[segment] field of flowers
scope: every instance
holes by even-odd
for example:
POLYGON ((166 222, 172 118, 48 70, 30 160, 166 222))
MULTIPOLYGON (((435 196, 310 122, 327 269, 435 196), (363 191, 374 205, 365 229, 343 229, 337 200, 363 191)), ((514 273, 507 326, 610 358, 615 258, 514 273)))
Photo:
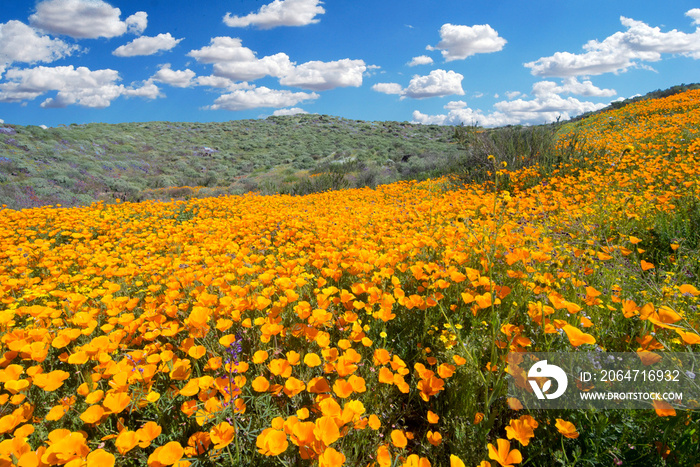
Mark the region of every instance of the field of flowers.
POLYGON ((85 208, 0 209, 0 405, 0 465, 36 466, 187 465, 451 466, 474 465, 692 465, 700 459, 700 411, 675 411, 660 404, 640 411, 527 411, 506 396, 508 351, 697 351, 700 340, 698 313, 700 261, 700 90, 657 100, 644 101, 568 125, 561 133, 558 166, 535 165, 510 173, 505 162, 493 159, 493 182, 456 189, 445 179, 402 183, 300 196, 232 196, 165 203, 97 203, 85 208))

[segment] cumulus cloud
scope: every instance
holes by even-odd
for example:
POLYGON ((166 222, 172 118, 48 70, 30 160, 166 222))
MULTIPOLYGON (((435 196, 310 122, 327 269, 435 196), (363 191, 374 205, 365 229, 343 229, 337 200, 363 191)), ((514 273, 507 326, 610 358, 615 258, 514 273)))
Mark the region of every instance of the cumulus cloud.
POLYGON ((572 94, 585 96, 604 97, 616 96, 617 92, 613 89, 602 89, 597 87, 589 80, 579 82, 575 77, 570 77, 565 79, 562 85, 558 85, 554 82, 550 81, 541 81, 534 84, 531 90, 535 96, 539 96, 551 94, 572 94))
POLYGON ((278 53, 273 55, 264 57, 260 59, 255 58, 249 61, 230 61, 215 63, 213 67, 213 74, 217 76, 221 76, 240 81, 250 81, 262 78, 266 76, 283 77, 293 68, 293 64, 285 53, 278 53))
POLYGON ((444 109, 451 110, 466 108, 468 104, 464 101, 458 100, 460 101, 451 101, 443 107, 446 108, 444 109))
POLYGON ((477 124, 486 127, 493 127, 516 123, 505 115, 496 112, 486 115, 480 110, 475 110, 467 107, 465 108, 450 110, 448 114, 429 115, 416 110, 412 113, 412 123, 446 125, 458 125, 463 124, 470 125, 477 124))
POLYGON ((231 27, 245 27, 253 25, 261 29, 268 29, 280 26, 302 26, 319 22, 320 21, 316 16, 325 13, 325 9, 319 5, 323 2, 317 0, 275 0, 271 3, 263 6, 255 13, 251 13, 242 17, 238 16, 233 16, 230 12, 225 15, 223 19, 224 23, 231 27))
POLYGON ((309 114, 309 112, 297 107, 293 107, 295 108, 283 109, 277 110, 273 112, 274 117, 275 116, 288 116, 300 114, 309 114))
POLYGON ((695 8, 686 12, 685 15, 693 19, 693 20, 692 24, 696 25, 700 25, 700 8, 695 8))
POLYGON ((461 83, 464 76, 451 70, 447 71, 440 69, 431 71, 428 76, 414 76, 409 83, 408 87, 403 91, 403 96, 417 99, 421 99, 431 97, 439 97, 449 95, 464 95, 461 83))
POLYGON ((264 87, 257 87, 247 90, 236 90, 230 93, 222 95, 215 100, 214 104, 208 107, 209 109, 216 110, 220 109, 236 111, 241 110, 245 110, 262 107, 268 107, 279 108, 292 106, 304 101, 317 99, 319 95, 315 93, 293 92, 286 90, 275 90, 264 87))
POLYGON ((543 81, 536 83, 532 86, 533 99, 515 98, 523 94, 518 92, 506 93, 510 98, 494 103, 494 111, 486 113, 479 109, 470 109, 464 101, 453 101, 443 107, 449 111, 445 114, 429 115, 414 110, 413 121, 417 123, 453 125, 466 124, 477 124, 487 127, 501 126, 512 124, 537 124, 551 122, 561 118, 565 120, 577 115, 603 108, 605 104, 582 101, 572 97, 564 98, 560 94, 577 94, 587 96, 610 96, 616 94, 614 90, 598 88, 589 81, 579 82, 574 78, 570 78, 563 81, 562 85, 549 81, 543 81))
POLYGON ((405 89, 396 83, 377 83, 371 88, 378 92, 401 95, 401 99, 408 97, 418 99, 451 95, 465 95, 461 83, 464 77, 460 74, 453 71, 447 71, 440 69, 430 71, 430 74, 425 76, 414 75, 405 89))
POLYGON ((241 89, 252 89, 256 86, 246 83, 248 82, 236 82, 227 78, 211 75, 207 76, 199 76, 194 79, 194 83, 198 86, 204 86, 217 89, 224 89, 230 91, 241 89))
POLYGON ((139 35, 143 33, 147 26, 147 13, 143 11, 140 11, 126 18, 125 23, 127 27, 127 32, 135 35, 139 35))
POLYGON ((427 46, 426 50, 439 50, 447 62, 455 60, 461 60, 478 53, 487 53, 496 52, 502 50, 507 41, 498 35, 498 33, 489 25, 476 25, 472 26, 456 25, 446 23, 441 27, 440 32, 441 41, 435 46, 427 46))
POLYGON ((403 89, 401 85, 397 83, 377 83, 372 86, 372 89, 375 91, 386 94, 391 94, 400 95, 403 93, 403 89))
POLYGON ((421 55, 413 58, 412 59, 407 65, 413 67, 413 66, 424 65, 428 65, 433 63, 433 59, 430 57, 425 55, 421 55))
POLYGON ((120 20, 121 10, 112 6, 101 0, 45 0, 37 4, 35 13, 29 17, 30 25, 49 33, 66 35, 76 38, 93 38, 104 37, 109 38, 122 35, 128 31, 135 34, 141 34, 147 26, 147 14, 142 11, 130 16, 124 21, 120 20))
POLYGON ((169 32, 152 37, 146 36, 139 37, 128 43, 119 47, 112 52, 113 55, 122 57, 141 56, 152 55, 160 51, 165 51, 170 50, 176 46, 182 39, 176 39, 169 32))
POLYGON ((215 37, 210 40, 210 45, 191 51, 187 54, 200 62, 213 64, 213 75, 239 81, 251 81, 268 76, 279 78, 280 84, 315 91, 329 90, 337 87, 356 86, 361 86, 364 72, 369 68, 362 60, 343 59, 329 62, 312 61, 297 65, 284 53, 279 53, 257 59, 256 53, 243 45, 239 38, 225 37, 215 37))
POLYGON ((247 81, 258 79, 266 76, 281 77, 292 71, 293 65, 286 54, 280 53, 258 59, 254 51, 242 45, 241 38, 223 37, 211 38, 210 45, 199 49, 191 51, 187 54, 200 62, 213 64, 213 75, 224 77, 234 80, 247 81))
POLYGON ((307 62, 289 69, 279 82, 283 85, 298 87, 304 89, 318 91, 322 91, 332 89, 339 87, 358 87, 362 85, 363 78, 363 74, 367 67, 363 60, 342 59, 342 60, 326 62, 318 61, 313 61, 307 62))
POLYGON ((204 63, 214 63, 232 61, 237 61, 242 62, 256 60, 255 52, 248 48, 242 46, 242 42, 240 38, 234 38, 225 36, 215 37, 210 39, 210 45, 200 48, 202 49, 192 50, 186 55, 193 57, 198 61, 204 63))
POLYGON ((4 71, 5 67, 15 62, 33 63, 40 62, 51 62, 70 55, 80 47, 74 45, 70 45, 58 39, 52 39, 46 35, 40 35, 32 28, 19 21, 12 20, 0 25, 0 76, 4 71))
POLYGON ((139 87, 129 87, 123 88, 121 95, 128 97, 139 97, 147 99, 155 99, 159 97, 165 97, 160 91, 160 87, 159 89, 152 80, 148 80, 139 87))
MULTIPOLYGON (((623 72, 632 67, 649 67, 643 63, 660 61, 663 54, 679 54, 700 60, 700 27, 693 33, 688 34, 674 29, 668 32, 663 32, 657 27, 652 27, 643 22, 620 16, 621 24, 628 29, 613 34, 602 41, 592 40, 583 46, 584 53, 557 52, 550 57, 542 57, 535 61, 526 63, 525 67, 531 68, 532 75, 554 77, 565 77, 623 72)), ((687 11, 686 15, 694 19, 693 24, 700 25, 700 8, 687 11)))
POLYGON ((510 101, 502 101, 494 104, 494 108, 501 113, 506 115, 516 123, 532 124, 552 122, 560 118, 565 120, 582 113, 593 111, 605 107, 605 104, 599 104, 585 101, 581 101, 572 97, 564 98, 557 94, 550 94, 538 96, 530 100, 518 99, 510 101))
POLYGON ((153 99, 159 96, 159 90, 152 82, 148 82, 139 87, 127 87, 117 83, 120 79, 117 71, 110 69, 97 70, 93 71, 85 67, 76 68, 72 66, 47 67, 41 66, 28 69, 9 69, 5 76, 6 81, 0 84, 0 102, 17 102, 34 99, 48 92, 57 91, 56 96, 48 98, 42 102, 41 107, 64 107, 75 104, 86 107, 101 108, 109 106, 113 100, 122 95, 128 97, 137 96, 153 99))
POLYGON ((170 64, 165 64, 159 69, 157 73, 152 76, 151 80, 165 83, 175 87, 182 87, 180 88, 188 87, 194 84, 193 81, 196 75, 194 71, 188 69, 182 70, 172 70, 170 64))

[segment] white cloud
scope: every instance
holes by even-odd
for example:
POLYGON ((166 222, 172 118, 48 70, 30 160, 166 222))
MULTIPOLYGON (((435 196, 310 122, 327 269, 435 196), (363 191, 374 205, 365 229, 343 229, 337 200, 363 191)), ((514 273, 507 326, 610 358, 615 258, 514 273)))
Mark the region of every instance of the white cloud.
POLYGON ((401 96, 401 100, 407 97, 418 99, 451 95, 465 95, 461 85, 464 76, 451 70, 447 71, 440 69, 431 71, 427 76, 414 75, 405 89, 399 84, 395 83, 378 83, 372 86, 372 90, 387 94, 396 94, 401 96))
POLYGON ((592 102, 580 101, 572 97, 564 98, 556 94, 551 94, 546 96, 537 96, 531 100, 527 100, 519 99, 511 101, 503 101, 495 103, 493 107, 500 112, 510 117, 519 123, 531 124, 552 122, 560 118, 565 120, 585 112, 595 111, 606 106, 603 104, 597 104, 592 102))
POLYGON ((135 88, 124 88, 121 95, 128 97, 139 97, 149 99, 155 99, 159 97, 164 97, 159 88, 154 84, 152 80, 147 80, 141 87, 135 88))
POLYGON ((397 83, 377 83, 372 86, 372 90, 382 93, 389 94, 401 95, 403 93, 403 89, 401 85, 397 83))
POLYGON ((121 10, 112 6, 101 0, 45 0, 37 4, 35 13, 29 17, 30 24, 39 29, 55 34, 62 34, 77 38, 93 38, 104 37, 108 38, 122 35, 128 31, 137 34, 142 33, 147 24, 147 14, 142 11, 128 17, 125 22, 120 20, 121 10))
POLYGON ((242 42, 240 38, 235 38, 224 36, 210 38, 210 45, 200 48, 202 49, 192 50, 186 55, 193 57, 198 61, 204 63, 213 63, 233 61, 251 61, 256 60, 255 52, 248 48, 242 46, 242 42))
POLYGON ((606 97, 614 96, 618 93, 613 89, 602 89, 597 87, 589 80, 580 82, 574 77, 565 78, 563 85, 558 85, 551 81, 541 81, 533 84, 532 91, 535 96, 539 96, 551 94, 572 94, 585 96, 606 97))
POLYGON ((414 110, 413 121, 417 123, 454 125, 465 124, 478 124, 485 127, 490 127, 514 124, 536 124, 552 122, 560 118, 565 120, 582 113, 597 110, 606 105, 579 100, 572 97, 564 98, 558 94, 592 92, 596 93, 591 95, 608 96, 612 90, 603 90, 594 86, 588 81, 581 83, 574 79, 565 81, 560 87, 555 82, 543 81, 533 85, 534 98, 527 100, 520 98, 513 100, 517 96, 522 94, 518 92, 510 93, 511 97, 507 100, 497 102, 494 106, 494 111, 486 113, 479 109, 471 109, 462 101, 453 101, 444 106, 448 114, 428 115, 414 110))
POLYGON ((197 86, 204 86, 217 89, 224 89, 230 92, 231 91, 242 89, 252 89, 256 87, 246 82, 236 82, 224 77, 210 75, 208 76, 198 76, 194 81, 197 86))
POLYGON ((286 54, 280 53, 258 59, 254 51, 242 45, 241 39, 222 36, 212 38, 209 45, 197 50, 192 50, 187 54, 202 63, 210 63, 214 65, 214 75, 241 81, 253 80, 268 76, 281 77, 286 75, 294 66, 286 54))
POLYGON ((700 8, 695 8, 686 12, 685 15, 693 19, 693 20, 692 24, 696 25, 700 25, 700 8))
POLYGON ((162 50, 169 50, 175 47, 182 39, 175 39, 169 32, 152 37, 146 36, 139 37, 128 43, 119 47, 113 51, 113 55, 122 57, 141 56, 152 55, 162 50))
POLYGON ((447 62, 466 58, 477 53, 489 53, 502 50, 507 41, 498 35, 498 33, 489 25, 476 25, 472 26, 456 25, 445 23, 440 30, 441 41, 435 46, 427 46, 426 50, 440 50, 443 56, 447 62))
POLYGON ((188 69, 182 70, 172 70, 170 64, 164 64, 151 78, 151 80, 165 83, 175 87, 182 87, 180 88, 188 87, 194 84, 193 81, 196 75, 194 71, 188 69))
POLYGON ((362 85, 363 78, 363 74, 367 67, 363 60, 343 59, 329 62, 315 61, 307 62, 292 68, 279 80, 280 84, 309 90, 320 91, 349 86, 358 87, 362 85))
POLYGON ((221 76, 240 81, 250 81, 262 78, 266 76, 280 77, 284 76, 293 68, 293 64, 285 53, 276 53, 278 54, 264 57, 260 59, 255 58, 249 61, 230 61, 215 63, 213 69, 213 74, 217 76, 221 76))
POLYGON ((458 100, 460 101, 451 101, 443 107, 448 110, 453 110, 465 108, 467 107, 467 103, 464 101, 458 100))
POLYGON ((57 91, 56 96, 48 98, 42 102, 41 107, 63 107, 74 104, 86 107, 101 108, 108 107, 113 100, 122 95, 129 97, 134 96, 139 96, 153 99, 159 95, 152 82, 147 82, 141 88, 127 87, 117 83, 120 79, 117 70, 105 69, 92 71, 85 67, 76 68, 72 66, 46 67, 42 66, 28 69, 12 69, 8 70, 5 77, 6 81, 0 84, 0 102, 19 102, 33 99, 51 91, 57 91))
POLYGON ((125 23, 127 27, 127 32, 132 34, 139 35, 143 33, 147 26, 147 13, 143 11, 140 11, 126 18, 125 23))
POLYGON ((304 101, 318 99, 319 95, 315 93, 293 92, 286 90, 275 90, 264 87, 257 87, 249 90, 237 90, 230 93, 222 95, 215 100, 214 104, 208 107, 208 109, 216 110, 220 109, 236 111, 241 110, 245 110, 262 107, 268 107, 279 108, 292 106, 304 101))
POLYGON ((268 29, 280 26, 302 26, 319 22, 320 21, 316 16, 325 13, 325 9, 319 5, 323 2, 316 0, 274 0, 272 3, 262 6, 257 13, 251 13, 242 17, 236 16, 232 16, 230 12, 225 15, 223 20, 226 25, 233 27, 244 27, 252 25, 256 26, 261 29, 268 29))
POLYGON ((40 35, 32 28, 19 21, 12 20, 0 25, 0 76, 4 70, 6 66, 16 62, 32 63, 41 62, 51 62, 70 55, 80 47, 74 45, 70 45, 58 39, 52 39, 46 35, 40 35))
POLYGON ((309 114, 309 112, 297 107, 293 107, 295 108, 283 109, 277 110, 273 112, 274 117, 275 116, 288 116, 300 114, 309 114))
POLYGON ((418 99, 433 97, 439 97, 449 95, 465 95, 461 85, 463 77, 464 76, 451 70, 447 71, 440 69, 431 71, 428 76, 414 76, 409 83, 408 87, 403 91, 403 96, 418 99))
POLYGON ((510 100, 521 95, 521 92, 519 91, 507 91, 506 93, 505 91, 506 98, 510 100))
POLYGON ((421 55, 413 58, 412 59, 407 65, 413 67, 413 66, 424 65, 428 65, 433 63, 433 59, 430 57, 425 55, 421 55))
MULTIPOLYGON (((621 24, 628 29, 623 32, 616 32, 602 41, 592 40, 583 46, 584 53, 557 52, 550 57, 542 57, 535 61, 526 63, 525 67, 530 68, 533 75, 555 77, 566 77, 586 75, 597 75, 610 72, 617 73, 626 71, 630 67, 649 67, 642 62, 655 62, 661 60, 663 54, 679 54, 700 60, 700 27, 690 34, 674 30, 663 32, 657 27, 651 27, 643 22, 620 16, 621 24)), ((694 19, 693 24, 700 24, 700 8, 687 11, 686 15, 694 19)))
POLYGON ((286 53, 279 53, 257 59, 256 53, 243 45, 239 38, 223 37, 215 37, 210 40, 210 45, 191 51, 187 54, 200 62, 213 64, 213 75, 239 81, 251 81, 268 76, 277 77, 282 85, 298 87, 303 89, 319 91, 348 86, 362 86, 363 74, 368 68, 374 69, 379 67, 369 67, 361 60, 343 59, 329 62, 315 61, 307 62, 297 66, 286 53))
POLYGON ((517 123, 514 119, 509 119, 506 115, 496 112, 486 115, 479 110, 475 110, 467 107, 466 108, 450 110, 448 114, 430 115, 424 114, 417 110, 412 113, 413 118, 412 123, 446 125, 458 125, 462 124, 469 125, 477 124, 486 127, 494 127, 517 123))

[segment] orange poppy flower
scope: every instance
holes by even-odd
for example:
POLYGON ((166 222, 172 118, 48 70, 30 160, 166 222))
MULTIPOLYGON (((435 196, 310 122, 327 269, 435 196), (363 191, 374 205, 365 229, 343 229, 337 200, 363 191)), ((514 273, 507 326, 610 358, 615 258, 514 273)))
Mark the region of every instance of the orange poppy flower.
POLYGON ((228 445, 233 441, 235 434, 235 428, 227 422, 222 422, 212 428, 209 432, 211 441, 214 443, 214 449, 222 449, 228 445))
POLYGON ((497 439, 497 448, 490 443, 488 445, 489 457, 499 463, 503 467, 508 467, 522 462, 522 455, 518 449, 510 450, 510 442, 503 439, 497 439))
POLYGON ((109 393, 105 398, 102 405, 111 413, 119 413, 126 409, 130 403, 131 399, 129 395, 120 391, 119 393, 109 393))
POLYGON ((253 380, 252 383, 252 387, 254 391, 259 392, 266 392, 270 386, 270 385, 269 381, 263 376, 259 376, 253 380))
POLYGON ((583 332, 579 329, 566 323, 563 328, 572 345, 577 347, 583 344, 595 344, 596 340, 592 335, 583 332))
POLYGON ((373 356, 373 362, 375 366, 386 365, 391 359, 391 354, 387 350, 383 349, 376 349, 373 356))
POLYGON ((62 370, 55 370, 49 373, 44 373, 36 374, 33 378, 33 384, 41 388, 45 391, 50 392, 54 391, 63 385, 64 381, 69 378, 70 374, 62 370))
POLYGON ((441 444, 442 440, 442 435, 438 432, 428 431, 427 434, 427 438, 431 445, 437 446, 441 444))
POLYGON ((510 425, 505 427, 508 440, 509 439, 515 439, 519 441, 521 445, 526 446, 528 445, 531 438, 534 437, 534 430, 532 426, 528 423, 520 419, 510 420, 510 425))
POLYGON ((566 421, 562 419, 556 419, 556 427, 561 434, 568 438, 574 439, 578 438, 579 434, 576 429, 575 425, 573 423, 566 421))
MULTIPOLYGON (((113 467, 115 464, 115 456, 112 454, 102 449, 96 449, 88 454, 86 459, 87 463, 87 467, 113 467)), ((21 461, 19 465, 22 465, 21 461)))
POLYGON ((149 446, 153 440, 157 438, 162 432, 162 427, 155 422, 149 421, 141 428, 136 431, 139 439, 139 445, 141 448, 145 448, 149 446))
POLYGON ((293 397, 298 394, 305 390, 306 384, 302 381, 293 377, 291 377, 286 380, 284 387, 285 394, 289 397, 293 397))
POLYGON ((331 389, 326 379, 322 377, 315 377, 310 380, 307 384, 307 392, 318 394, 327 393, 331 391, 331 389))
POLYGON ((268 364, 268 368, 273 375, 280 376, 284 378, 290 377, 292 372, 292 368, 289 362, 285 359, 274 359, 268 364))
POLYGON ((336 381, 333 386, 333 392, 339 397, 343 399, 347 398, 352 394, 353 390, 353 386, 346 380, 341 378, 336 381))
POLYGON ((165 445, 160 447, 157 457, 158 462, 164 465, 172 465, 176 463, 183 457, 184 453, 184 449, 179 442, 175 441, 171 441, 165 445))
POLYGON ((389 384, 393 384, 394 382, 394 375, 390 369, 386 367, 382 367, 379 372, 378 375, 378 381, 381 383, 389 384))
POLYGON ((653 406, 658 416, 661 417, 676 416, 676 410, 667 402, 660 400, 653 400, 653 406))
POLYGON ((427 419, 430 424, 434 424, 438 423, 440 417, 435 413, 431 411, 428 411, 427 415, 427 419))
POLYGON ((392 458, 391 453, 387 445, 381 445, 377 450, 377 461, 380 467, 391 467, 392 463, 392 458))
POLYGON ((286 434, 282 431, 272 428, 268 428, 259 434, 256 440, 256 445, 260 453, 267 456, 277 456, 286 450, 289 444, 287 440, 286 434))
POLYGON ((101 419, 105 412, 102 406, 96 405, 92 405, 85 410, 80 416, 81 420, 86 423, 93 424, 98 423, 101 419))
POLYGON ((137 432, 129 430, 123 430, 117 437, 115 441, 115 445, 120 454, 124 455, 139 444, 139 437, 137 432))
POLYGON ((316 420, 315 425, 314 434, 316 438, 328 446, 340 438, 340 432, 334 417, 327 416, 323 416, 316 420))
POLYGON ((342 466, 345 462, 347 456, 330 447, 326 448, 319 458, 319 467, 337 467, 342 466))
POLYGON ((391 433, 391 437, 392 443, 395 447, 400 448, 405 448, 407 445, 407 439, 402 430, 393 430, 391 433))

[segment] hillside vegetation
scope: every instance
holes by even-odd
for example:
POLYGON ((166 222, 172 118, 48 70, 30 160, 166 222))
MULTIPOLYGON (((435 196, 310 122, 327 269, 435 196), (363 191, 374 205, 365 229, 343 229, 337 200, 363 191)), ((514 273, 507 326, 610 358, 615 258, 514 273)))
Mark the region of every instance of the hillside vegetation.
POLYGON ((347 178, 328 187, 374 186, 431 171, 457 156, 461 150, 452 142, 452 128, 433 125, 418 125, 394 122, 364 122, 320 115, 296 115, 254 120, 244 120, 221 123, 181 123, 163 122, 71 125, 44 129, 37 126, 4 125, 0 130, 0 199, 11 208, 34 207, 49 204, 69 206, 86 205, 96 200, 117 198, 133 200, 190 196, 199 190, 199 196, 223 194, 239 194, 251 191, 273 192, 310 181, 308 174, 342 166, 347 178), (191 187, 174 189, 168 187, 191 187))
POLYGON ((253 193, 162 202, 100 202, 77 208, 0 209, 0 461, 8 465, 167 466, 407 466, 616 465, 649 466, 694 465, 700 457, 698 355, 700 338, 700 90, 642 101, 555 128, 450 129, 465 160, 449 176, 302 195, 253 193), (631 353, 647 365, 663 354, 682 353, 688 363, 678 369, 688 387, 682 400, 648 401, 640 410, 530 410, 508 389, 509 383, 526 388, 524 369, 507 356, 526 352, 631 353))

